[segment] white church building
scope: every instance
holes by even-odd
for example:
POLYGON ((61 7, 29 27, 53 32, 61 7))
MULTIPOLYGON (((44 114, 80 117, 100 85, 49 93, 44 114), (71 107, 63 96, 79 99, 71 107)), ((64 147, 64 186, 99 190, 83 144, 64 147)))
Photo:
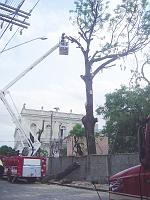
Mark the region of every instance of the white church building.
MULTIPOLYGON (((21 112, 21 118, 22 124, 24 128, 30 130, 35 134, 37 134, 42 128, 43 126, 43 130, 40 141, 41 143, 41 149, 46 150, 49 156, 50 154, 50 146, 52 145, 51 141, 58 141, 61 139, 59 138, 64 139, 65 137, 69 135, 70 131, 77 123, 82 124, 82 117, 85 115, 72 113, 72 111, 69 112, 71 113, 60 112, 56 107, 56 111, 46 111, 41 108, 41 110, 27 109, 24 105, 21 112)), ((17 147, 19 143, 19 136, 17 131, 15 131, 14 135, 15 147, 17 147)), ((57 149, 57 147, 54 148, 57 149)))

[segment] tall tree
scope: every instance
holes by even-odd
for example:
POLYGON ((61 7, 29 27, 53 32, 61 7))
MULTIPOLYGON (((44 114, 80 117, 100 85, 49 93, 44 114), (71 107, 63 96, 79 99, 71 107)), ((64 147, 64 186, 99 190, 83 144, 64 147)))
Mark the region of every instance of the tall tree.
POLYGON ((104 105, 97 108, 97 113, 103 115, 104 119, 106 120, 106 124, 104 127, 102 132, 107 135, 109 139, 109 144, 111 154, 112 153, 133 152, 137 151, 138 147, 138 140, 137 142, 138 134, 137 136, 138 129, 138 125, 141 120, 150 114, 150 87, 146 87, 143 89, 137 87, 131 90, 124 86, 122 86, 121 89, 116 90, 112 93, 106 94, 106 101, 104 105))
POLYGON ((72 17, 73 24, 77 26, 78 32, 78 38, 71 36, 66 36, 71 42, 76 44, 83 54, 84 60, 85 74, 81 76, 85 84, 86 90, 86 114, 83 119, 83 123, 85 127, 85 132, 87 140, 88 154, 95 154, 96 150, 94 134, 94 127, 97 120, 93 114, 93 79, 101 70, 110 68, 115 64, 117 60, 127 57, 129 55, 133 55, 144 48, 150 41, 149 32, 150 34, 150 12, 149 7, 148 0, 122 0, 122 2, 113 9, 116 2, 112 5, 112 1, 102 0, 77 0, 73 3, 75 4, 75 9, 71 11, 73 18, 72 17))

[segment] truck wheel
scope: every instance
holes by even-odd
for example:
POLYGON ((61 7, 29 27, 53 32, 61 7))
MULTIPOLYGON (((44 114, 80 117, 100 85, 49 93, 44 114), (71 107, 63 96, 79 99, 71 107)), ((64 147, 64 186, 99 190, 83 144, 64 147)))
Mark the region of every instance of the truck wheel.
POLYGON ((9 175, 8 178, 7 178, 10 183, 16 183, 17 179, 17 177, 9 175))
POLYGON ((30 183, 35 183, 36 179, 35 177, 29 177, 28 179, 27 177, 27 182, 30 183))
POLYGON ((12 179, 11 183, 16 183, 17 181, 17 177, 13 176, 15 177, 12 177, 12 179))
POLYGON ((7 178, 8 182, 11 182, 12 184, 12 178, 14 178, 10 175, 9 174, 7 178))

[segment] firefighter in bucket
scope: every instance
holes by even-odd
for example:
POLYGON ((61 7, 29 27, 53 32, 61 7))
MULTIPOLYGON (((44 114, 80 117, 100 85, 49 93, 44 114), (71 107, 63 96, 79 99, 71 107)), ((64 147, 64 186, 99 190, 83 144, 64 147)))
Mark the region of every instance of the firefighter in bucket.
POLYGON ((61 39, 59 43, 59 55, 68 55, 68 49, 69 51, 68 45, 68 41, 66 41, 66 38, 65 33, 62 33, 61 39))

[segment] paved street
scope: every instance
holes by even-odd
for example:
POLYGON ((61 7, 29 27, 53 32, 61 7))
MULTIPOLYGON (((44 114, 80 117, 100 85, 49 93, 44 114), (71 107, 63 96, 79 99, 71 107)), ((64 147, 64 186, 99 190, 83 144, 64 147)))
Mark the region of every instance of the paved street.
MULTIPOLYGON (((96 192, 94 191, 87 190, 81 189, 72 188, 64 186, 53 185, 39 184, 41 183, 30 184, 22 183, 12 184, 4 180, 0 180, 0 200, 47 200, 99 200, 99 199, 96 192)), ((102 192, 100 192, 102 200, 108 200, 108 193, 102 192)))

